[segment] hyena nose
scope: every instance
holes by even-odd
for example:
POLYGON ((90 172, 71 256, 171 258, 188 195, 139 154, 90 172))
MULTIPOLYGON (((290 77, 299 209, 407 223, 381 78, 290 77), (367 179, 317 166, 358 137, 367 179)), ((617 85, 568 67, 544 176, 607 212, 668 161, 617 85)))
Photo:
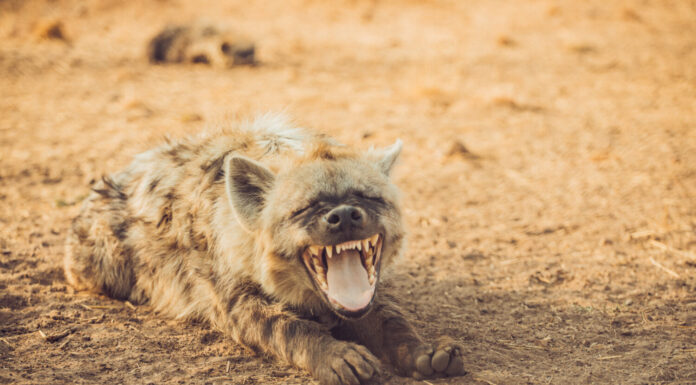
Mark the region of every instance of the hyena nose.
POLYGON ((365 221, 365 216, 363 211, 357 207, 345 205, 341 205, 333 209, 327 214, 325 215, 323 219, 328 229, 333 231, 340 230, 344 230, 348 228, 359 228, 363 226, 365 221))

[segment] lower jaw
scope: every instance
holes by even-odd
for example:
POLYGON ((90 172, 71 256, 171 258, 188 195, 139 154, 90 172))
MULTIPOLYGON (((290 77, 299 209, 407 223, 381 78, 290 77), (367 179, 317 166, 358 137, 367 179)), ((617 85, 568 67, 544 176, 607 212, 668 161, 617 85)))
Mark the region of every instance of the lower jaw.
POLYGON ((353 319, 353 320, 362 318, 364 316, 372 309, 372 305, 374 301, 374 296, 368 305, 358 310, 349 310, 342 308, 337 307, 332 304, 331 307, 332 311, 342 318, 347 319, 353 319))

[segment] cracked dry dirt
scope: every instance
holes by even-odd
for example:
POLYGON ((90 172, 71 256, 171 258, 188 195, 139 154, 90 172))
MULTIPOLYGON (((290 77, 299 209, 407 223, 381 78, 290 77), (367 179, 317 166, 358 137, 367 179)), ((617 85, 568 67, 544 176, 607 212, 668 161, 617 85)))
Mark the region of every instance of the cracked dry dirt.
MULTIPOLYGON (((284 110, 304 124, 363 148, 403 139, 406 147, 394 178, 403 191, 403 203, 410 235, 408 252, 396 273, 415 323, 427 338, 447 333, 464 343, 467 377, 429 381, 434 384, 695 383, 696 374, 696 1, 501 1, 292 1, 266 4, 241 1, 4 1, 0 4, 0 383, 189 383, 298 384, 310 381, 306 373, 253 356, 203 325, 162 319, 145 306, 135 307, 103 297, 73 292, 66 284, 59 266, 67 229, 93 179, 119 169, 166 134, 177 136, 264 111, 284 110), (256 40, 260 65, 225 69, 196 65, 151 66, 143 55, 147 39, 168 23, 204 20, 232 27, 256 40)), ((424 383, 387 375, 386 383, 424 383)))

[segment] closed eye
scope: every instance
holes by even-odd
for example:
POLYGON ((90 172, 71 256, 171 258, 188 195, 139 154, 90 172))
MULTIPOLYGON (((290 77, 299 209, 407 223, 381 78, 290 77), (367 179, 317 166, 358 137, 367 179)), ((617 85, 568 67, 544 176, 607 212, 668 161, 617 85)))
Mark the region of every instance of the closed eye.
POLYGON ((386 201, 381 197, 370 196, 360 191, 356 191, 352 194, 361 199, 363 199, 373 201, 380 204, 386 204, 386 201))
POLYGON ((291 214, 290 219, 293 219, 300 215, 301 215, 311 208, 313 206, 317 203, 315 202, 313 202, 311 203, 305 207, 295 211, 291 214))

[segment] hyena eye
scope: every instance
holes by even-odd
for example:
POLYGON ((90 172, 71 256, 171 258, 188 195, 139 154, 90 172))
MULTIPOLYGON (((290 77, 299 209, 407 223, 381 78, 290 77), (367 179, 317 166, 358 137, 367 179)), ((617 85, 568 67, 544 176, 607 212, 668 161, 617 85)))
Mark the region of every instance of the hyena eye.
POLYGON ((386 204, 386 202, 383 198, 379 196, 375 196, 371 194, 360 191, 355 191, 354 194, 357 197, 361 199, 373 201, 380 204, 386 204))
POLYGON ((295 211, 291 214, 290 218, 294 218, 302 214, 311 208, 314 204, 310 204, 310 205, 295 211))

